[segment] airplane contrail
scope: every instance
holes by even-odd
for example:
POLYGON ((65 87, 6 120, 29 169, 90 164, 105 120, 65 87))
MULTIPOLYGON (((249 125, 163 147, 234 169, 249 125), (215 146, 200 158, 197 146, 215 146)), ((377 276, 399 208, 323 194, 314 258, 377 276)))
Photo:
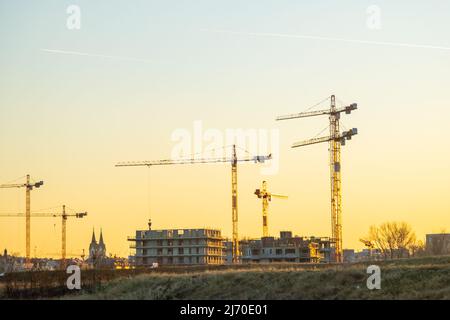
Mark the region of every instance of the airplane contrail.
POLYGON ((41 49, 41 51, 49 53, 63 54, 70 55, 86 56, 91 57, 95 57, 112 59, 128 61, 139 62, 150 63, 154 63, 155 61, 144 59, 133 58, 127 57, 116 56, 97 54, 87 53, 83 52, 69 51, 53 49, 41 49))
POLYGON ((319 36, 306 35, 294 34, 270 33, 246 32, 224 30, 210 29, 200 29, 203 31, 219 33, 253 36, 266 37, 271 37, 294 38, 303 39, 318 40, 331 41, 353 43, 362 44, 377 45, 390 46, 403 47, 414 48, 431 49, 446 50, 450 50, 450 47, 430 45, 416 44, 407 43, 389 42, 380 41, 362 40, 354 39, 338 38, 319 36))

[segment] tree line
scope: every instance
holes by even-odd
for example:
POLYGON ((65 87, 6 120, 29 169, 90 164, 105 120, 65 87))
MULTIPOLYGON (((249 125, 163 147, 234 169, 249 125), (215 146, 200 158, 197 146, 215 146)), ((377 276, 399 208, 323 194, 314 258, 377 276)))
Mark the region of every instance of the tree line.
POLYGON ((369 229, 369 233, 362 241, 369 244, 373 249, 378 249, 385 259, 404 258, 414 256, 425 255, 425 247, 423 242, 417 239, 415 232, 412 229, 410 225, 405 222, 386 222, 378 226, 373 225, 369 229))

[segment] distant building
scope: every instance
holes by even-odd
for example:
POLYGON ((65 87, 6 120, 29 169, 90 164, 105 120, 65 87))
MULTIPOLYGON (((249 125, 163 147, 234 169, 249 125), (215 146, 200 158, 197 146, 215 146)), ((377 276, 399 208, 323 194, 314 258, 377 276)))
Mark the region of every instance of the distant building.
POLYGON ((106 247, 103 237, 102 230, 100 230, 100 235, 99 242, 97 243, 95 235, 95 231, 93 230, 90 246, 89 244, 89 256, 87 260, 85 261, 87 262, 89 266, 94 267, 106 266, 112 263, 108 257, 107 258, 106 247))
POLYGON ((382 260, 383 256, 381 250, 377 249, 364 249, 360 251, 356 251, 353 249, 344 249, 343 251, 343 255, 344 263, 349 263, 360 262, 369 261, 382 260))
POLYGON ((54 260, 51 258, 36 258, 32 259, 33 266, 32 270, 35 271, 51 271, 56 270, 60 268, 60 261, 58 260, 54 260))
POLYGON ((136 266, 152 266, 155 262, 159 265, 217 265, 224 264, 225 260, 225 249, 224 240, 221 235, 221 231, 212 229, 166 229, 162 230, 137 230, 134 237, 129 237, 128 240, 134 242, 130 247, 135 250, 135 255, 133 259, 136 266))
POLYGON ((426 237, 426 250, 427 254, 434 255, 439 255, 450 254, 450 234, 448 233, 442 233, 438 234, 427 234, 426 237))
POLYGON ((7 249, 4 249, 3 255, 0 256, 0 274, 12 271, 13 264, 12 263, 12 259, 8 256, 7 249))
POLYGON ((103 238, 102 230, 100 231, 100 235, 99 242, 97 243, 95 235, 95 231, 93 230, 91 242, 89 248, 89 258, 92 259, 106 257, 106 247, 103 238))
POLYGON ((351 263, 356 261, 355 252, 355 250, 353 249, 343 249, 343 259, 344 263, 351 263))
POLYGON ((242 257, 241 256, 242 263, 260 263, 283 262, 312 263, 330 262, 332 258, 332 253, 334 249, 331 246, 332 243, 329 238, 304 237, 292 236, 292 232, 288 231, 282 231, 279 238, 269 237, 264 237, 260 239, 250 240, 244 240, 240 242, 242 257))
POLYGON ((225 251, 225 264, 232 264, 233 262, 233 252, 232 247, 233 249, 233 245, 232 241, 231 241, 227 239, 227 240, 224 241, 225 251))

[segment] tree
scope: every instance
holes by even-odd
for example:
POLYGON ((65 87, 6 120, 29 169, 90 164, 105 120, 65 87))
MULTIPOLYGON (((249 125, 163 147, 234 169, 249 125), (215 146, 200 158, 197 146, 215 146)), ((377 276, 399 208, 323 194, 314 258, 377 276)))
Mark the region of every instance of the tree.
POLYGON ((388 253, 388 244, 384 236, 381 235, 381 232, 379 228, 375 226, 370 226, 368 236, 365 238, 363 240, 369 243, 372 243, 374 248, 376 248, 380 250, 386 260, 388 253))
POLYGON ((411 256, 415 257, 416 256, 421 256, 425 254, 425 247, 424 243, 420 240, 416 240, 415 242, 410 245, 409 250, 411 254, 411 256))
POLYGON ((386 222, 377 227, 372 225, 369 229, 369 233, 366 239, 374 244, 375 248, 379 249, 383 254, 385 259, 389 258, 393 259, 395 257, 400 258, 404 256, 405 254, 409 256, 412 249, 416 250, 417 243, 415 234, 409 224, 402 222, 386 222))
POLYGON ((416 240, 416 235, 412 230, 411 226, 404 222, 399 223, 395 223, 391 224, 392 230, 392 237, 393 235, 395 245, 394 246, 397 251, 397 258, 401 258, 405 252, 409 257, 410 251, 410 247, 415 244, 416 240))

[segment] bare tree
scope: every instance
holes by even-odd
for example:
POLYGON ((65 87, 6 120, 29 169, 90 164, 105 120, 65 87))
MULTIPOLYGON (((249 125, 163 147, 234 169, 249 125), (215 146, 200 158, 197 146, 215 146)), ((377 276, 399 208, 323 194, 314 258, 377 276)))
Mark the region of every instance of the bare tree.
POLYGON ((411 226, 404 222, 394 223, 390 226, 393 228, 392 232, 394 239, 395 243, 395 247, 397 250, 397 258, 402 257, 404 253, 409 254, 410 246, 416 242, 416 235, 412 230, 411 226))
POLYGON ((370 226, 369 233, 366 239, 372 242, 376 248, 380 250, 383 254, 385 259, 389 257, 392 259, 395 257, 400 258, 405 254, 409 255, 411 247, 416 243, 416 236, 409 224, 402 222, 386 222, 377 227, 378 226, 370 226))
POLYGON ((425 247, 424 243, 420 240, 415 240, 409 247, 409 251, 413 257, 418 256, 424 255, 425 251, 425 247))
POLYGON ((373 244, 373 246, 381 251, 385 259, 387 258, 388 252, 388 244, 385 238, 381 234, 381 232, 378 227, 374 226, 370 226, 368 235, 364 240, 373 244))

